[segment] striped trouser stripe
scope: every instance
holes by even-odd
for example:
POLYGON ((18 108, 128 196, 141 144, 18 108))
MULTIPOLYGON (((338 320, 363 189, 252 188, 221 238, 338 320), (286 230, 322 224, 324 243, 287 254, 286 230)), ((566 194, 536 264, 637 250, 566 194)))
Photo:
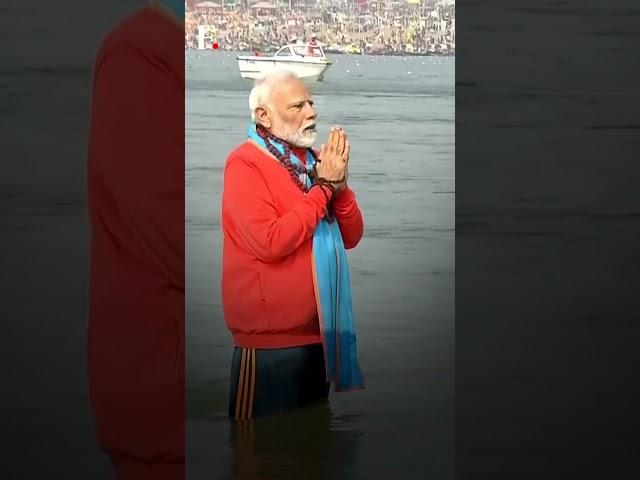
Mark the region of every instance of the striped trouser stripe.
POLYGON ((247 348, 242 348, 240 369, 235 406, 235 418, 239 420, 252 418, 256 377, 256 362, 255 349, 247 348))

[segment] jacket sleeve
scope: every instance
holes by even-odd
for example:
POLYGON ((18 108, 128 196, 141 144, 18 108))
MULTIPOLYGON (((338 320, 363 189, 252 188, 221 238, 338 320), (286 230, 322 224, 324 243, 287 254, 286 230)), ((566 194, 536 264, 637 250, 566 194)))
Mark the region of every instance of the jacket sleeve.
POLYGON ((96 67, 92 110, 91 147, 95 159, 89 181, 99 181, 110 194, 123 220, 131 231, 133 236, 146 252, 150 261, 160 270, 175 291, 184 293, 184 129, 183 90, 167 69, 149 59, 132 47, 123 44, 114 48, 96 67))
MULTIPOLYGON (((223 226, 226 226, 228 234, 243 245, 262 262, 275 262, 293 252, 304 242, 311 238, 316 226, 327 211, 327 198, 320 188, 313 188, 283 215, 279 215, 274 203, 266 181, 256 167, 240 156, 231 155, 225 168, 222 207, 223 226)), ((326 189, 330 199, 331 192, 326 189)))
POLYGON ((338 222, 343 239, 344 244, 346 249, 351 249, 358 245, 363 235, 364 225, 362 214, 355 197, 355 193, 347 186, 344 190, 338 193, 333 201, 333 212, 338 222))

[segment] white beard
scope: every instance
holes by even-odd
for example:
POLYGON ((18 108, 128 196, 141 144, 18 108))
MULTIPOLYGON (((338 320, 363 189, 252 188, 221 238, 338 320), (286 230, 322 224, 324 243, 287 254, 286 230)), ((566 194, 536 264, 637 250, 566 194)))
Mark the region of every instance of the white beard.
MULTIPOLYGON (((272 132, 275 136, 297 147, 304 148, 309 148, 313 146, 316 140, 317 136, 316 130, 290 130, 286 127, 284 127, 272 132)), ((279 122, 282 122, 281 118, 279 122)), ((304 126, 308 127, 309 125, 304 126)))
POLYGON ((309 148, 313 146, 316 140, 317 133, 314 129, 310 131, 302 131, 286 133, 286 134, 280 137, 281 138, 291 144, 301 148, 309 148))

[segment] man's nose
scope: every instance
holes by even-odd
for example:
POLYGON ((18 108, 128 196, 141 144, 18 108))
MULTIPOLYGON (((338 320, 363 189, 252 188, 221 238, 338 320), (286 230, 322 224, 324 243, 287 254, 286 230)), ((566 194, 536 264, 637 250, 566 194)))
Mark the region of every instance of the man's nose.
POLYGON ((310 119, 314 119, 317 117, 317 113, 313 105, 312 104, 307 102, 306 105, 306 117, 310 119))

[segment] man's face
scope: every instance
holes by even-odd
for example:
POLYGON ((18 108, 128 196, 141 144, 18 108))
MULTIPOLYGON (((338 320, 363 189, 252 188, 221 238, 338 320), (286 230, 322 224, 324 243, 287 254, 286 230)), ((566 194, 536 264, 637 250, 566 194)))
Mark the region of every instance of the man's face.
POLYGON ((308 148, 312 146, 316 139, 316 122, 317 116, 309 90, 300 80, 290 80, 280 84, 272 91, 268 113, 268 121, 265 117, 263 124, 272 134, 298 147, 308 148))

